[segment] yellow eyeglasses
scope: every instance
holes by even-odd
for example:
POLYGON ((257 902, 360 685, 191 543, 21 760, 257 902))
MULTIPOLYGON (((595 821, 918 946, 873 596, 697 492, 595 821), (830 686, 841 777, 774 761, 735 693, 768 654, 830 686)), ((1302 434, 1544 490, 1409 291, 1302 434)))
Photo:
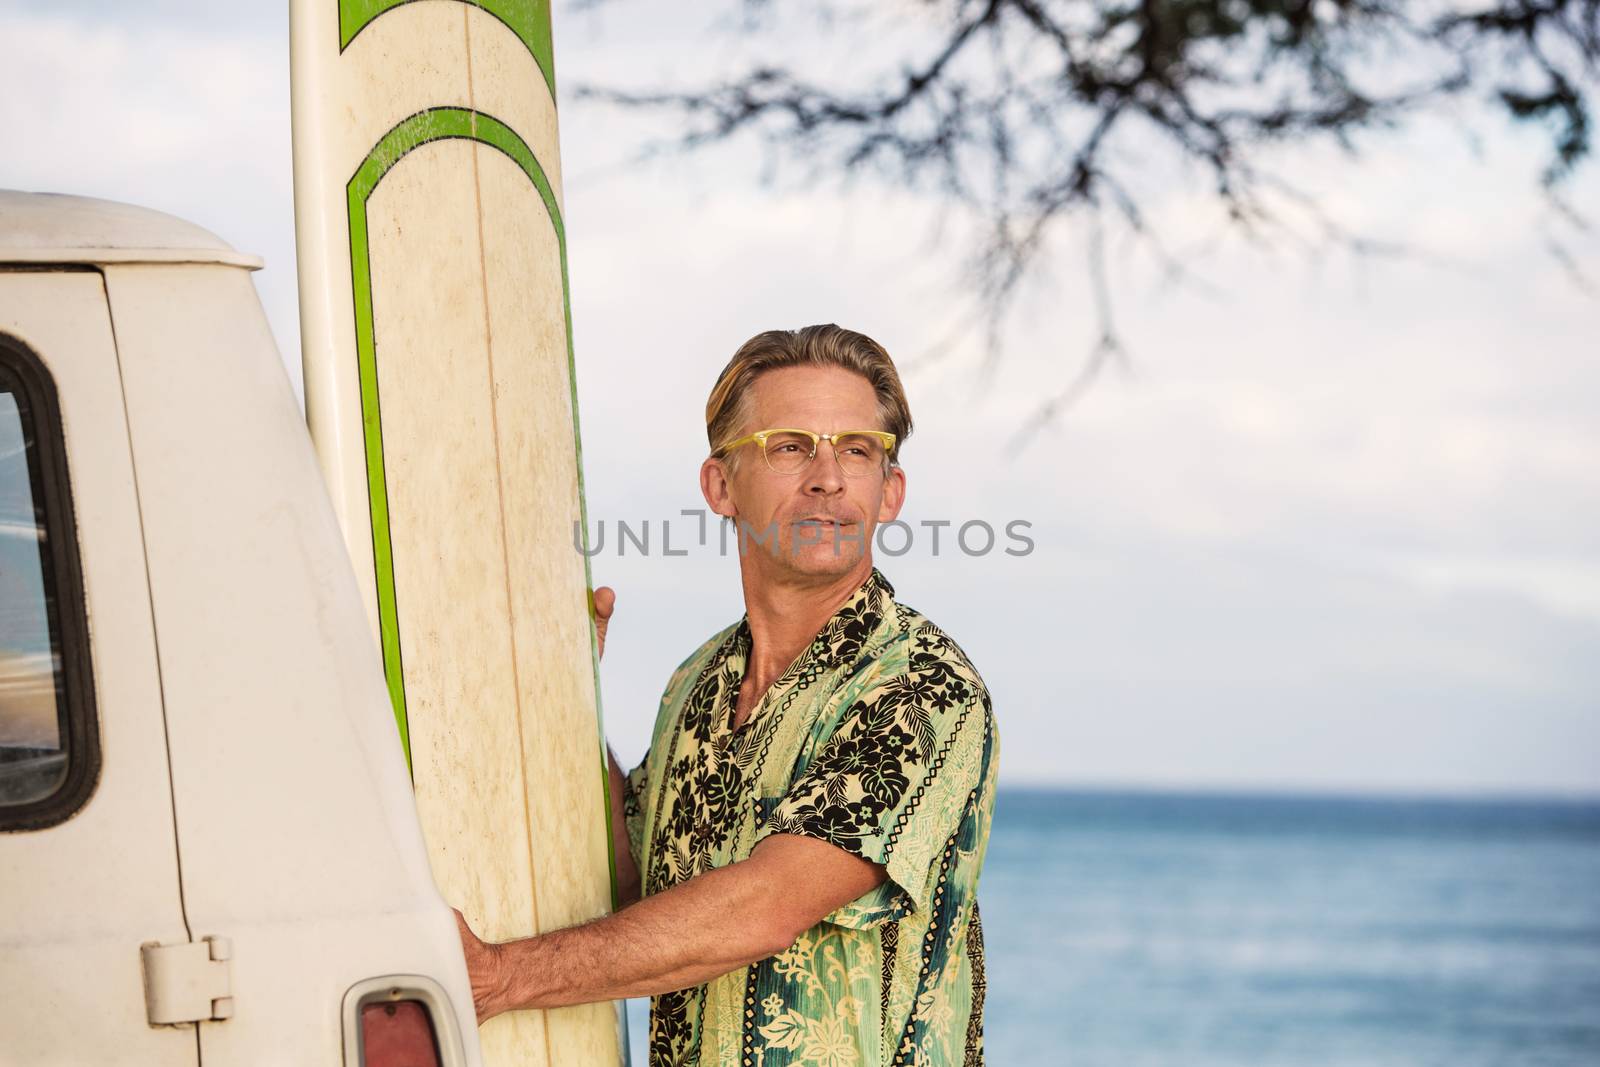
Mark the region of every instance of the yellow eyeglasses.
POLYGON ((767 465, 775 474, 790 475, 799 473, 814 459, 820 441, 828 440, 844 474, 851 477, 865 476, 881 470, 896 441, 894 433, 875 430, 842 431, 831 434, 820 434, 802 429, 775 428, 755 432, 725 444, 714 453, 720 455, 748 443, 757 443, 761 448, 767 465))

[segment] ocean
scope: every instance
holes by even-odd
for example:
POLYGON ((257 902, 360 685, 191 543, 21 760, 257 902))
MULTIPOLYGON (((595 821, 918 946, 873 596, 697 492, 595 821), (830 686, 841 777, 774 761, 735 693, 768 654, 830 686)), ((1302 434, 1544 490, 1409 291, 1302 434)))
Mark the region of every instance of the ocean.
MULTIPOLYGON (((1001 790, 980 890, 990 978, 984 1039, 990 1067, 1600 1067, 1600 801, 1431 799, 1001 790)), ((644 1065, 646 1001, 629 1003, 634 1063, 644 1065)))

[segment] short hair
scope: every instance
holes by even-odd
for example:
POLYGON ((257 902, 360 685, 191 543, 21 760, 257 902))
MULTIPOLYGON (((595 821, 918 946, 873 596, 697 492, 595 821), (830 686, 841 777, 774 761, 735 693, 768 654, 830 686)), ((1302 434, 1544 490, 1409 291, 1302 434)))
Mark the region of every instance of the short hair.
POLYGON ((870 383, 876 395, 882 428, 895 435, 896 441, 887 458, 891 465, 897 464, 900 448, 912 430, 912 417, 898 373, 887 351, 869 336, 831 324, 818 324, 795 330, 774 330, 760 333, 742 344, 718 376, 706 406, 707 438, 714 456, 722 444, 734 438, 747 418, 752 385, 763 373, 780 368, 798 366, 833 366, 857 373, 870 383))

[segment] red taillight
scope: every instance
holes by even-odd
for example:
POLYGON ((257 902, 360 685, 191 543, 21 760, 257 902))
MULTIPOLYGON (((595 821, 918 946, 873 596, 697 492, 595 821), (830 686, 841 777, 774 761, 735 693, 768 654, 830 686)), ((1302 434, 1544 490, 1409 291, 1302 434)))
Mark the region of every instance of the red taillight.
POLYGON ((439 1067, 440 1061, 432 1020, 425 1004, 415 1000, 369 1002, 361 1007, 362 1067, 439 1067))

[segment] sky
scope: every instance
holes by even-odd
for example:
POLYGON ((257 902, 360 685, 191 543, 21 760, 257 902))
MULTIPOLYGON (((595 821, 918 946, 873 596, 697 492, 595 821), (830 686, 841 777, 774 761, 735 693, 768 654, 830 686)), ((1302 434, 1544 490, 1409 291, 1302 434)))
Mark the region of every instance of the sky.
MULTIPOLYGON (((1600 299, 1575 283, 1547 247, 1555 226, 1535 191, 1545 143, 1493 124, 1476 144, 1444 123, 1421 123, 1367 144, 1359 166, 1333 152, 1301 151, 1281 161, 1347 223, 1422 250, 1413 258, 1377 259, 1222 241, 1195 261, 1203 285, 1173 286, 1136 250, 1113 245, 1109 271, 1130 371, 1108 376, 1019 452, 1016 429, 1070 381, 1096 333, 1080 232, 1066 233, 1025 295, 996 373, 985 376, 975 340, 939 350, 960 300, 961 221, 935 232, 938 204, 893 185, 762 184, 762 154, 742 144, 691 157, 636 158, 643 138, 672 130, 567 97, 577 83, 637 84, 726 70, 738 46, 681 20, 557 6, 555 30, 574 327, 591 538, 608 525, 592 574, 620 594, 601 679, 608 736, 625 763, 642 755, 663 682, 695 645, 742 613, 735 558, 694 544, 705 395, 734 348, 759 330, 833 320, 876 337, 900 362, 917 429, 905 449, 911 548, 878 561, 899 596, 955 636, 987 680, 1000 728, 1002 782, 1096 787, 1600 794, 1600 299), (960 525, 980 520, 998 531, 994 550, 967 554, 951 541, 960 525), (652 526, 652 553, 617 556, 616 522, 652 526), (687 556, 661 555, 662 526, 687 556), (1005 535, 1010 522, 1022 522, 1030 551, 1005 535)), ((266 259, 256 281, 292 382, 299 388, 286 5, 0 3, 0 186, 108 197, 175 213, 266 259)), ((1204 193, 1176 175, 1152 215, 1179 244, 1213 233, 1204 193)), ((1600 174, 1591 166, 1568 189, 1573 204, 1600 218, 1600 174)), ((1569 234, 1578 261, 1596 266, 1600 240, 1569 234)))

